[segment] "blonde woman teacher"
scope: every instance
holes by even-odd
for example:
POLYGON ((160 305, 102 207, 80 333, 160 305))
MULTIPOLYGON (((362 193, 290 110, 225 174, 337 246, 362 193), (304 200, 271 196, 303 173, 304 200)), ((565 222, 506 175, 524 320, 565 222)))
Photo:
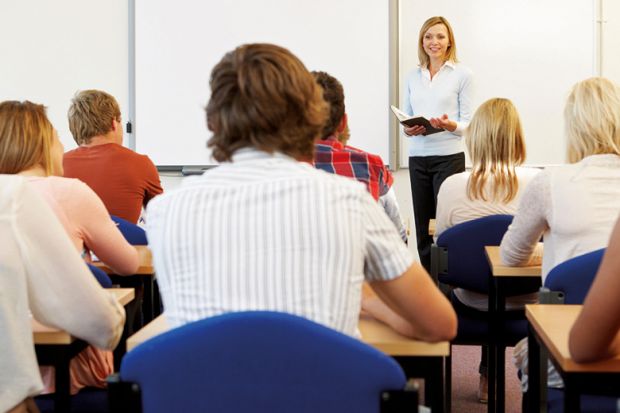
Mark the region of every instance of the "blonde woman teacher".
POLYGON ((421 126, 405 127, 404 132, 409 138, 409 166, 418 250, 422 264, 426 269, 430 271, 430 247, 433 239, 428 233, 428 223, 431 218, 435 218, 437 195, 441 184, 449 175, 465 171, 465 159, 462 135, 470 120, 472 113, 472 72, 457 61, 454 34, 448 21, 442 17, 431 17, 423 25, 420 31, 418 46, 419 66, 409 74, 404 93, 404 111, 411 115, 427 117, 433 126, 444 129, 443 132, 425 135, 426 129, 421 126))

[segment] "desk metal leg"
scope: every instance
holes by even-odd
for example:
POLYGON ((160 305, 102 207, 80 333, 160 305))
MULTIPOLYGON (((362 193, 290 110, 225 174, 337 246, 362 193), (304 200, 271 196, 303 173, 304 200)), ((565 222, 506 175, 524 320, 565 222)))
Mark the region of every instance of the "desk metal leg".
POLYGON ((489 330, 487 371, 488 389, 488 404, 487 409, 488 413, 496 413, 496 394, 497 360, 497 347, 496 338, 498 333, 497 324, 497 286, 496 284, 497 280, 491 274, 489 282, 489 297, 488 314, 489 330))
POLYGON ((445 391, 443 374, 444 360, 438 357, 433 359, 430 363, 433 366, 429 369, 429 373, 425 379, 425 399, 427 404, 430 405, 432 412, 438 412, 443 413, 445 410, 446 396, 445 391))
POLYGON ((154 319, 154 301, 153 297, 154 285, 154 278, 151 274, 146 276, 139 276, 141 277, 144 289, 143 306, 144 324, 146 325, 154 319))
POLYGON ((451 401, 452 389, 451 385, 452 377, 452 348, 450 345, 450 355, 447 356, 444 361, 444 380, 445 402, 445 409, 446 413, 451 413, 451 401))
POLYGON ((577 413, 581 411, 580 406, 580 390, 578 385, 571 380, 564 378, 564 413, 577 413))
POLYGON ((70 365, 71 355, 69 351, 62 351, 58 353, 58 358, 54 365, 55 371, 55 383, 54 406, 54 412, 66 412, 70 411, 71 398, 70 391, 70 365))
POLYGON ((446 398, 443 373, 444 373, 444 357, 418 357, 396 356, 394 358, 403 369, 407 378, 420 378, 424 379, 424 404, 431 408, 433 413, 443 413, 445 410, 446 398))
POLYGON ((528 323, 528 380, 527 403, 527 412, 533 413, 546 412, 546 397, 543 401, 541 394, 543 386, 546 386, 546 379, 543 381, 543 373, 547 370, 542 368, 540 353, 541 348, 536 338, 532 328, 528 323))
POLYGON ((500 280, 496 278, 496 290, 497 310, 495 315, 496 329, 495 340, 496 338, 496 413, 502 413, 505 411, 505 336, 504 322, 505 316, 505 297, 500 280))

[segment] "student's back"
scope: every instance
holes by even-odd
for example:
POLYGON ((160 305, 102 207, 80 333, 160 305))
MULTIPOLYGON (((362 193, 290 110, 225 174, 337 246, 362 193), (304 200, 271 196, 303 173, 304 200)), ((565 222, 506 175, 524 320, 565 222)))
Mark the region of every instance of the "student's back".
POLYGON ((538 240, 543 236, 545 245, 542 266, 543 281, 553 267, 571 258, 606 246, 620 207, 620 89, 610 81, 602 78, 593 78, 578 83, 573 87, 564 111, 570 164, 547 168, 532 180, 525 192, 514 220, 501 243, 502 260, 509 265, 521 265, 528 262, 538 240))
MULTIPOLYGON (((234 156, 233 163, 221 165, 198 178, 187 180, 180 189, 163 195, 152 201, 148 209, 148 232, 158 273, 166 274, 160 279, 160 287, 165 301, 167 315, 175 325, 229 311, 260 309, 284 311, 304 316, 349 334, 355 334, 360 302, 361 284, 364 278, 365 250, 372 249, 377 255, 410 257, 394 230, 387 246, 374 241, 373 235, 392 229, 387 218, 362 186, 352 180, 318 171, 306 164, 285 156, 273 156, 253 150, 242 150, 234 156), (168 251, 188 251, 162 259, 168 251), (192 295, 192 300, 184 303, 174 298, 192 295)), ((412 261, 397 261, 393 263, 386 259, 372 262, 381 268, 372 269, 377 278, 381 272, 400 274, 412 261)))
POLYGON ((64 157, 64 176, 81 180, 91 187, 102 200, 109 213, 133 223, 137 223, 142 210, 152 198, 162 192, 160 181, 156 167, 147 156, 138 154, 122 146, 123 136, 120 108, 114 97, 100 90, 87 90, 77 93, 73 98, 68 112, 69 126, 74 139, 79 146, 77 149, 67 152, 64 157))
POLYGON ((101 289, 75 250, 57 219, 39 195, 29 188, 22 178, 16 176, 0 175, 0 263, 0 291, 2 295, 0 302, 0 384, 0 411, 6 411, 16 406, 26 399, 39 393, 42 388, 33 342, 30 312, 40 322, 63 329, 102 348, 112 349, 120 338, 124 317, 124 310, 109 293, 101 289), (57 277, 60 272, 64 277, 57 277))
POLYGON ((162 192, 157 171, 151 160, 147 156, 135 153, 129 149, 114 143, 87 147, 79 147, 64 154, 64 177, 76 178, 87 184, 102 200, 109 213, 127 220, 133 223, 137 223, 143 206, 147 204, 154 196, 162 192))

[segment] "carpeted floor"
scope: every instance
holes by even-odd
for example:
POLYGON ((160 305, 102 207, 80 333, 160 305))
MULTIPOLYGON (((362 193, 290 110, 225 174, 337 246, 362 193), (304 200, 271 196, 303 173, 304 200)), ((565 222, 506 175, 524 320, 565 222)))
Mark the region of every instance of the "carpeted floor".
MULTIPOLYGON (((479 379, 478 368, 480 356, 480 347, 474 346, 455 346, 452 346, 453 355, 452 364, 452 412, 457 413, 482 413, 487 411, 487 405, 478 402, 477 392, 478 392, 479 379)), ((517 377, 515 368, 512 362, 512 348, 507 348, 506 353, 506 413, 514 413, 521 412, 521 395, 520 386, 517 377)))

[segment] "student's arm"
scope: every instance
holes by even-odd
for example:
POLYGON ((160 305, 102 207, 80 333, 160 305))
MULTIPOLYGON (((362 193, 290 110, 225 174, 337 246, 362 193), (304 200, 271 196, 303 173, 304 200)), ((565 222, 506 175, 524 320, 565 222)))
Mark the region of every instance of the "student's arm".
POLYGON ((400 214, 399 208, 393 188, 389 188, 389 190, 383 195, 379 197, 379 201, 383 208, 385 212, 388 216, 398 231, 400 235, 402 240, 406 243, 408 242, 408 235, 405 226, 402 221, 400 214))
POLYGON ((593 284, 585 300, 583 309, 571 330, 569 340, 569 350, 573 359, 578 362, 588 362, 611 357, 620 354, 620 221, 617 221, 608 246, 600 267, 593 284))
POLYGON ((153 163, 149 158, 145 156, 144 168, 145 180, 145 191, 143 203, 143 207, 145 207, 151 199, 160 194, 163 193, 163 189, 161 185, 159 174, 156 167, 153 163))
POLYGON ((516 214, 501 242, 500 247, 501 258, 504 265, 515 266, 533 264, 536 259, 535 248, 543 233, 549 228, 548 223, 551 215, 550 186, 548 173, 542 171, 534 177, 525 189, 516 214))
POLYGON ((110 216, 100 198, 87 185, 75 180, 71 187, 70 193, 65 200, 70 204, 66 206, 72 210, 72 219, 76 224, 80 231, 85 244, 97 257, 111 268, 118 274, 123 275, 135 274, 139 266, 139 257, 136 248, 128 243, 110 216))
POLYGON ((35 318, 42 323, 62 329, 101 348, 113 349, 119 341, 122 332, 125 316, 124 310, 112 295, 101 288, 88 269, 68 237, 64 229, 44 200, 27 185, 23 185, 17 196, 15 215, 16 219, 15 234, 26 270, 29 306, 35 318))
POLYGON ((456 334, 456 315, 450 303, 437 288, 426 271, 414 260, 392 224, 384 213, 368 194, 360 200, 365 212, 364 218, 367 255, 365 265, 365 277, 384 304, 375 301, 375 305, 368 305, 368 300, 364 300, 364 309, 372 315, 385 322, 404 335, 428 341, 451 340, 456 334))
POLYGON ((456 336, 457 328, 457 318, 453 308, 449 302, 436 286, 426 271, 418 263, 414 263, 407 271, 398 278, 388 281, 376 281, 369 283, 380 299, 376 297, 366 298, 363 303, 363 309, 398 332, 406 336, 432 342, 452 339, 456 336))

